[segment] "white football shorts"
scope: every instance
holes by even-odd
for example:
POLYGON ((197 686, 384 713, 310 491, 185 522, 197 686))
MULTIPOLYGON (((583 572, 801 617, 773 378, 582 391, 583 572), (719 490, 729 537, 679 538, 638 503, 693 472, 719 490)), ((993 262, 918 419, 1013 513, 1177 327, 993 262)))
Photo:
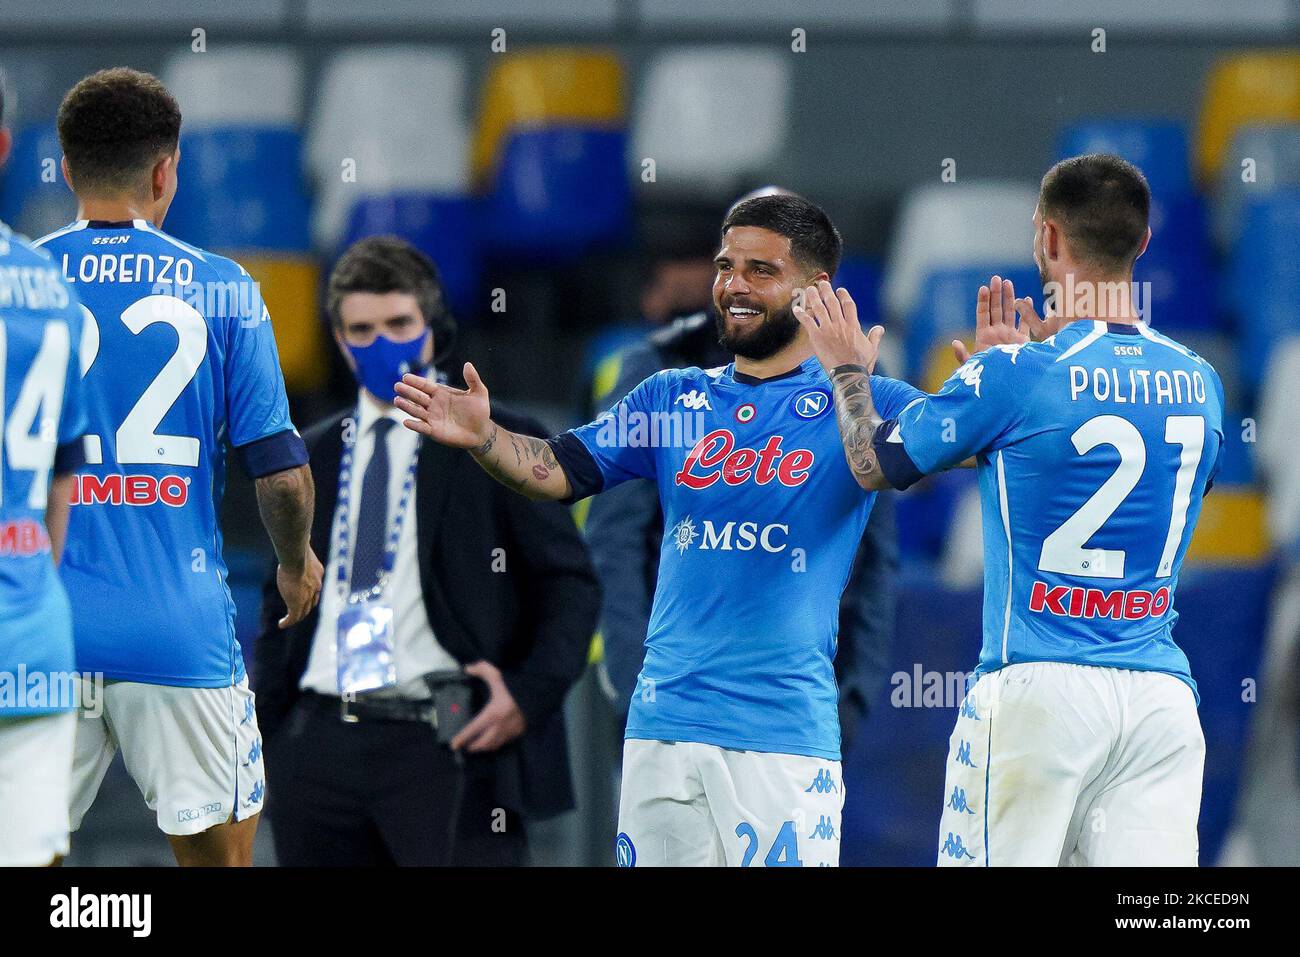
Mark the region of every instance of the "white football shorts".
POLYGON ((1198 861, 1198 824, 1205 750, 1193 693, 1188 685, 1170 674, 1052 662, 1013 664, 979 678, 962 705, 950 742, 938 842, 940 866, 1195 866, 1198 861))
POLYGON ((69 853, 69 803, 76 711, 27 717, 0 718, 0 867, 49 865, 56 857, 69 853))
POLYGON ((265 790, 261 737, 257 723, 254 697, 245 678, 234 686, 222 688, 192 688, 119 681, 105 682, 100 716, 83 716, 77 723, 70 827, 75 832, 89 809, 117 750, 121 749, 127 770, 156 816, 159 829, 172 836, 190 836, 231 820, 241 821, 261 811, 265 790))
POLYGON ((700 743, 630 739, 625 742, 616 855, 618 866, 839 866, 841 816, 845 793, 839 762, 800 755, 733 750, 700 743))

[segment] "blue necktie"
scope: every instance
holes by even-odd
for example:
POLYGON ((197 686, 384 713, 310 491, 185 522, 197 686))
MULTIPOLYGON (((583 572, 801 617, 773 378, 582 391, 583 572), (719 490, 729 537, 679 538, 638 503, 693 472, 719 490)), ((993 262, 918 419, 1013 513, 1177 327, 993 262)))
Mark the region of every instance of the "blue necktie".
POLYGON ((395 424, 391 418, 381 417, 373 424, 374 447, 363 476, 355 539, 355 551, 352 565, 350 588, 353 593, 366 591, 378 582, 384 556, 388 527, 388 496, 390 469, 390 458, 386 440, 389 429, 395 424))

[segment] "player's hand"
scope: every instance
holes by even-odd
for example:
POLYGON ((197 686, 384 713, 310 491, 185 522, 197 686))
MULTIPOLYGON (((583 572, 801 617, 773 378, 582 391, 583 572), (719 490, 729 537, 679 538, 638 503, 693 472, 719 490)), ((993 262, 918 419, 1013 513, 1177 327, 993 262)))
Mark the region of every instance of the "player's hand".
POLYGON ((522 735, 526 729, 526 720, 506 685, 499 669, 488 661, 480 660, 464 667, 464 673, 482 679, 488 687, 489 697, 485 707, 450 741, 450 748, 458 751, 463 748, 470 754, 497 750, 522 735))
POLYGON ((471 363, 466 362, 463 372, 468 389, 457 389, 417 375, 407 374, 396 386, 395 406, 412 417, 404 422, 405 426, 442 444, 458 448, 472 449, 484 444, 488 438, 490 426, 490 407, 488 391, 471 363))
POLYGON ((793 306, 793 314, 807 332, 815 353, 827 373, 839 366, 849 364, 861 365, 873 372, 878 356, 879 344, 884 334, 883 326, 874 326, 869 333, 864 333, 859 322, 856 305, 845 288, 834 290, 825 279, 803 290, 802 303, 797 296, 793 306))
MULTIPOLYGON (((979 352, 997 345, 1012 345, 1045 339, 1050 333, 1047 322, 1038 316, 1030 297, 1016 298, 1013 283, 994 275, 988 285, 981 286, 977 297, 975 351, 979 352)), ((965 363, 972 354, 961 340, 952 340, 952 348, 959 363, 965 363)))
POLYGON ((277 567, 277 587, 287 609, 286 615, 279 620, 278 625, 281 630, 289 628, 306 618, 317 604, 321 592, 324 568, 309 546, 302 569, 291 569, 282 564, 277 567))

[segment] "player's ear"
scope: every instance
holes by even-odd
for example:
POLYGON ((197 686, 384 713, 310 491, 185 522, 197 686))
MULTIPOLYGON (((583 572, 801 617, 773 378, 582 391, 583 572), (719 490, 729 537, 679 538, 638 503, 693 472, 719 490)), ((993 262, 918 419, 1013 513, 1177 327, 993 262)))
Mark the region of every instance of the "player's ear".
POLYGON ((1061 257, 1061 251, 1062 236, 1057 224, 1051 220, 1045 220, 1043 224, 1044 237, 1043 246, 1045 257, 1050 260, 1055 260, 1061 257))
POLYGON ((67 186, 75 192, 75 189, 66 156, 61 157, 60 167, 62 175, 67 186))
POLYGON ((1138 251, 1135 257, 1135 260, 1143 255, 1148 247, 1152 234, 1152 230, 1148 227, 1142 241, 1138 251))
POLYGON ((3 166, 9 155, 12 144, 12 135, 7 128, 0 127, 0 166, 3 166))

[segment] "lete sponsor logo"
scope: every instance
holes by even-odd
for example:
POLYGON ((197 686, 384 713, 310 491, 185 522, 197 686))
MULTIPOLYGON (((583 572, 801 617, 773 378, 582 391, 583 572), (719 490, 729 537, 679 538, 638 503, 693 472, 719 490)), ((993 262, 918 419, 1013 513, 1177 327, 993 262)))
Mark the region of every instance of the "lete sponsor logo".
POLYGON ((690 451, 675 478, 675 483, 696 490, 708 489, 720 479, 728 485, 736 486, 752 480, 761 486, 777 481, 788 487, 796 487, 806 482, 815 454, 809 449, 783 450, 781 435, 770 436, 763 448, 737 447, 734 434, 728 429, 717 429, 704 436, 690 451))

